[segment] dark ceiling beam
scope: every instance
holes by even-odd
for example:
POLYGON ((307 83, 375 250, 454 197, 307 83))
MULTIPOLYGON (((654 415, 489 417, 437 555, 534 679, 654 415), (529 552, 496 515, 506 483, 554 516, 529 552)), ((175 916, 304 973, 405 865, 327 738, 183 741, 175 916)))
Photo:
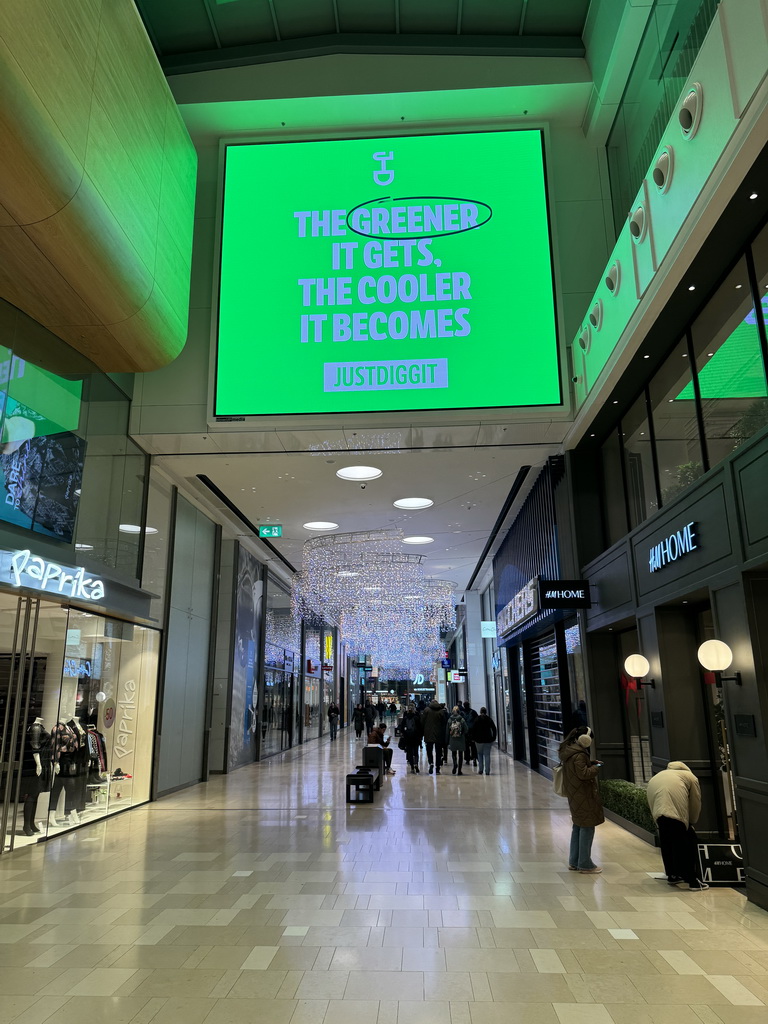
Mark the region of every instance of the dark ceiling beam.
POLYGON ((560 57, 583 58, 586 52, 581 38, 568 36, 488 36, 351 34, 341 33, 258 44, 170 55, 161 58, 161 64, 167 76, 335 54, 365 54, 521 57, 560 57))
POLYGON ((209 0, 203 0, 203 4, 205 11, 211 30, 215 42, 218 49, 221 49, 221 40, 217 28, 213 14, 211 10, 209 0))
POLYGON ((528 9, 528 0, 523 0, 522 5, 519 25, 518 30, 518 35, 521 36, 523 35, 524 31, 525 22, 528 9))

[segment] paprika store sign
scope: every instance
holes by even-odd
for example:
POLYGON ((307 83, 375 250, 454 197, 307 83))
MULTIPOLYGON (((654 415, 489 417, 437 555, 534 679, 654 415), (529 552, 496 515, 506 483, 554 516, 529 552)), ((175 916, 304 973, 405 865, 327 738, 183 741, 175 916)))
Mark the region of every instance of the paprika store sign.
POLYGON ((102 601, 105 596, 105 585, 101 579, 91 577, 84 568, 69 567, 47 560, 35 555, 28 549, 12 551, 0 551, 0 580, 8 583, 17 588, 24 588, 83 601, 102 601))

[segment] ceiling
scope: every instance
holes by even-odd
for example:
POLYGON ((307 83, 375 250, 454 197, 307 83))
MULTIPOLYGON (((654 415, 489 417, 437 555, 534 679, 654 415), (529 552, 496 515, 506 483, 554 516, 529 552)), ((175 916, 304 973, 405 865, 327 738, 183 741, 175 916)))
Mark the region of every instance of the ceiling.
POLYGON ((179 65, 179 57, 195 54, 201 65, 205 59, 211 67, 212 54, 236 57, 242 62, 260 58, 282 59, 311 41, 326 46, 352 45, 396 48, 449 46, 460 51, 468 45, 552 54, 581 49, 581 38, 590 0, 135 0, 160 61, 167 68, 179 65))
POLYGON ((430 545, 402 546, 405 553, 422 555, 427 576, 448 579, 465 589, 522 466, 531 466, 512 511, 518 507, 545 459, 561 450, 555 441, 509 447, 504 445, 382 450, 333 450, 203 455, 162 455, 155 461, 169 476, 230 522, 241 539, 254 538, 244 519, 255 526, 280 522, 284 536, 260 547, 259 555, 283 576, 290 570, 275 552, 296 569, 302 568, 302 542, 316 534, 303 528, 306 521, 338 522, 338 533, 401 527, 406 536, 428 536, 435 539, 430 545), (381 469, 382 476, 364 486, 336 478, 338 468, 362 464, 381 469), (429 497, 435 505, 417 512, 403 512, 393 507, 393 501, 406 497, 429 497))

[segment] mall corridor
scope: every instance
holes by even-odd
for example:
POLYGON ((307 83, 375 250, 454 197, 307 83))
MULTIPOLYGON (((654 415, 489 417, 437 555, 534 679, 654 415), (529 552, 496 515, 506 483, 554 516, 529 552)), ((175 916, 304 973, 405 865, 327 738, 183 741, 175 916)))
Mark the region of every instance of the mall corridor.
POLYGON ((768 1014, 768 915, 731 888, 692 894, 665 885, 657 851, 609 821, 598 829, 594 851, 605 873, 591 877, 567 871, 570 815, 545 779, 495 752, 492 776, 406 775, 403 755, 395 751, 396 776, 386 781, 372 806, 344 804, 344 772, 360 751, 347 729, 334 744, 324 739, 7 857, 0 864, 0 1024, 81 1024, 83 1020, 116 1024, 224 1024, 256 1019, 262 1024, 412 1024, 763 1024, 768 1014))

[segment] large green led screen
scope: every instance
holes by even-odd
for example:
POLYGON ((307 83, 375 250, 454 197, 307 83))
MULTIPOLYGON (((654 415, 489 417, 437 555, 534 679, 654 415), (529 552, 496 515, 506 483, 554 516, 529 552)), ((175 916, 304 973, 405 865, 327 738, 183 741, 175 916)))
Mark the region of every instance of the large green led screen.
POLYGON ((226 146, 215 410, 216 415, 257 415, 555 405, 561 402, 542 136, 537 130, 274 144, 233 144, 226 146))

